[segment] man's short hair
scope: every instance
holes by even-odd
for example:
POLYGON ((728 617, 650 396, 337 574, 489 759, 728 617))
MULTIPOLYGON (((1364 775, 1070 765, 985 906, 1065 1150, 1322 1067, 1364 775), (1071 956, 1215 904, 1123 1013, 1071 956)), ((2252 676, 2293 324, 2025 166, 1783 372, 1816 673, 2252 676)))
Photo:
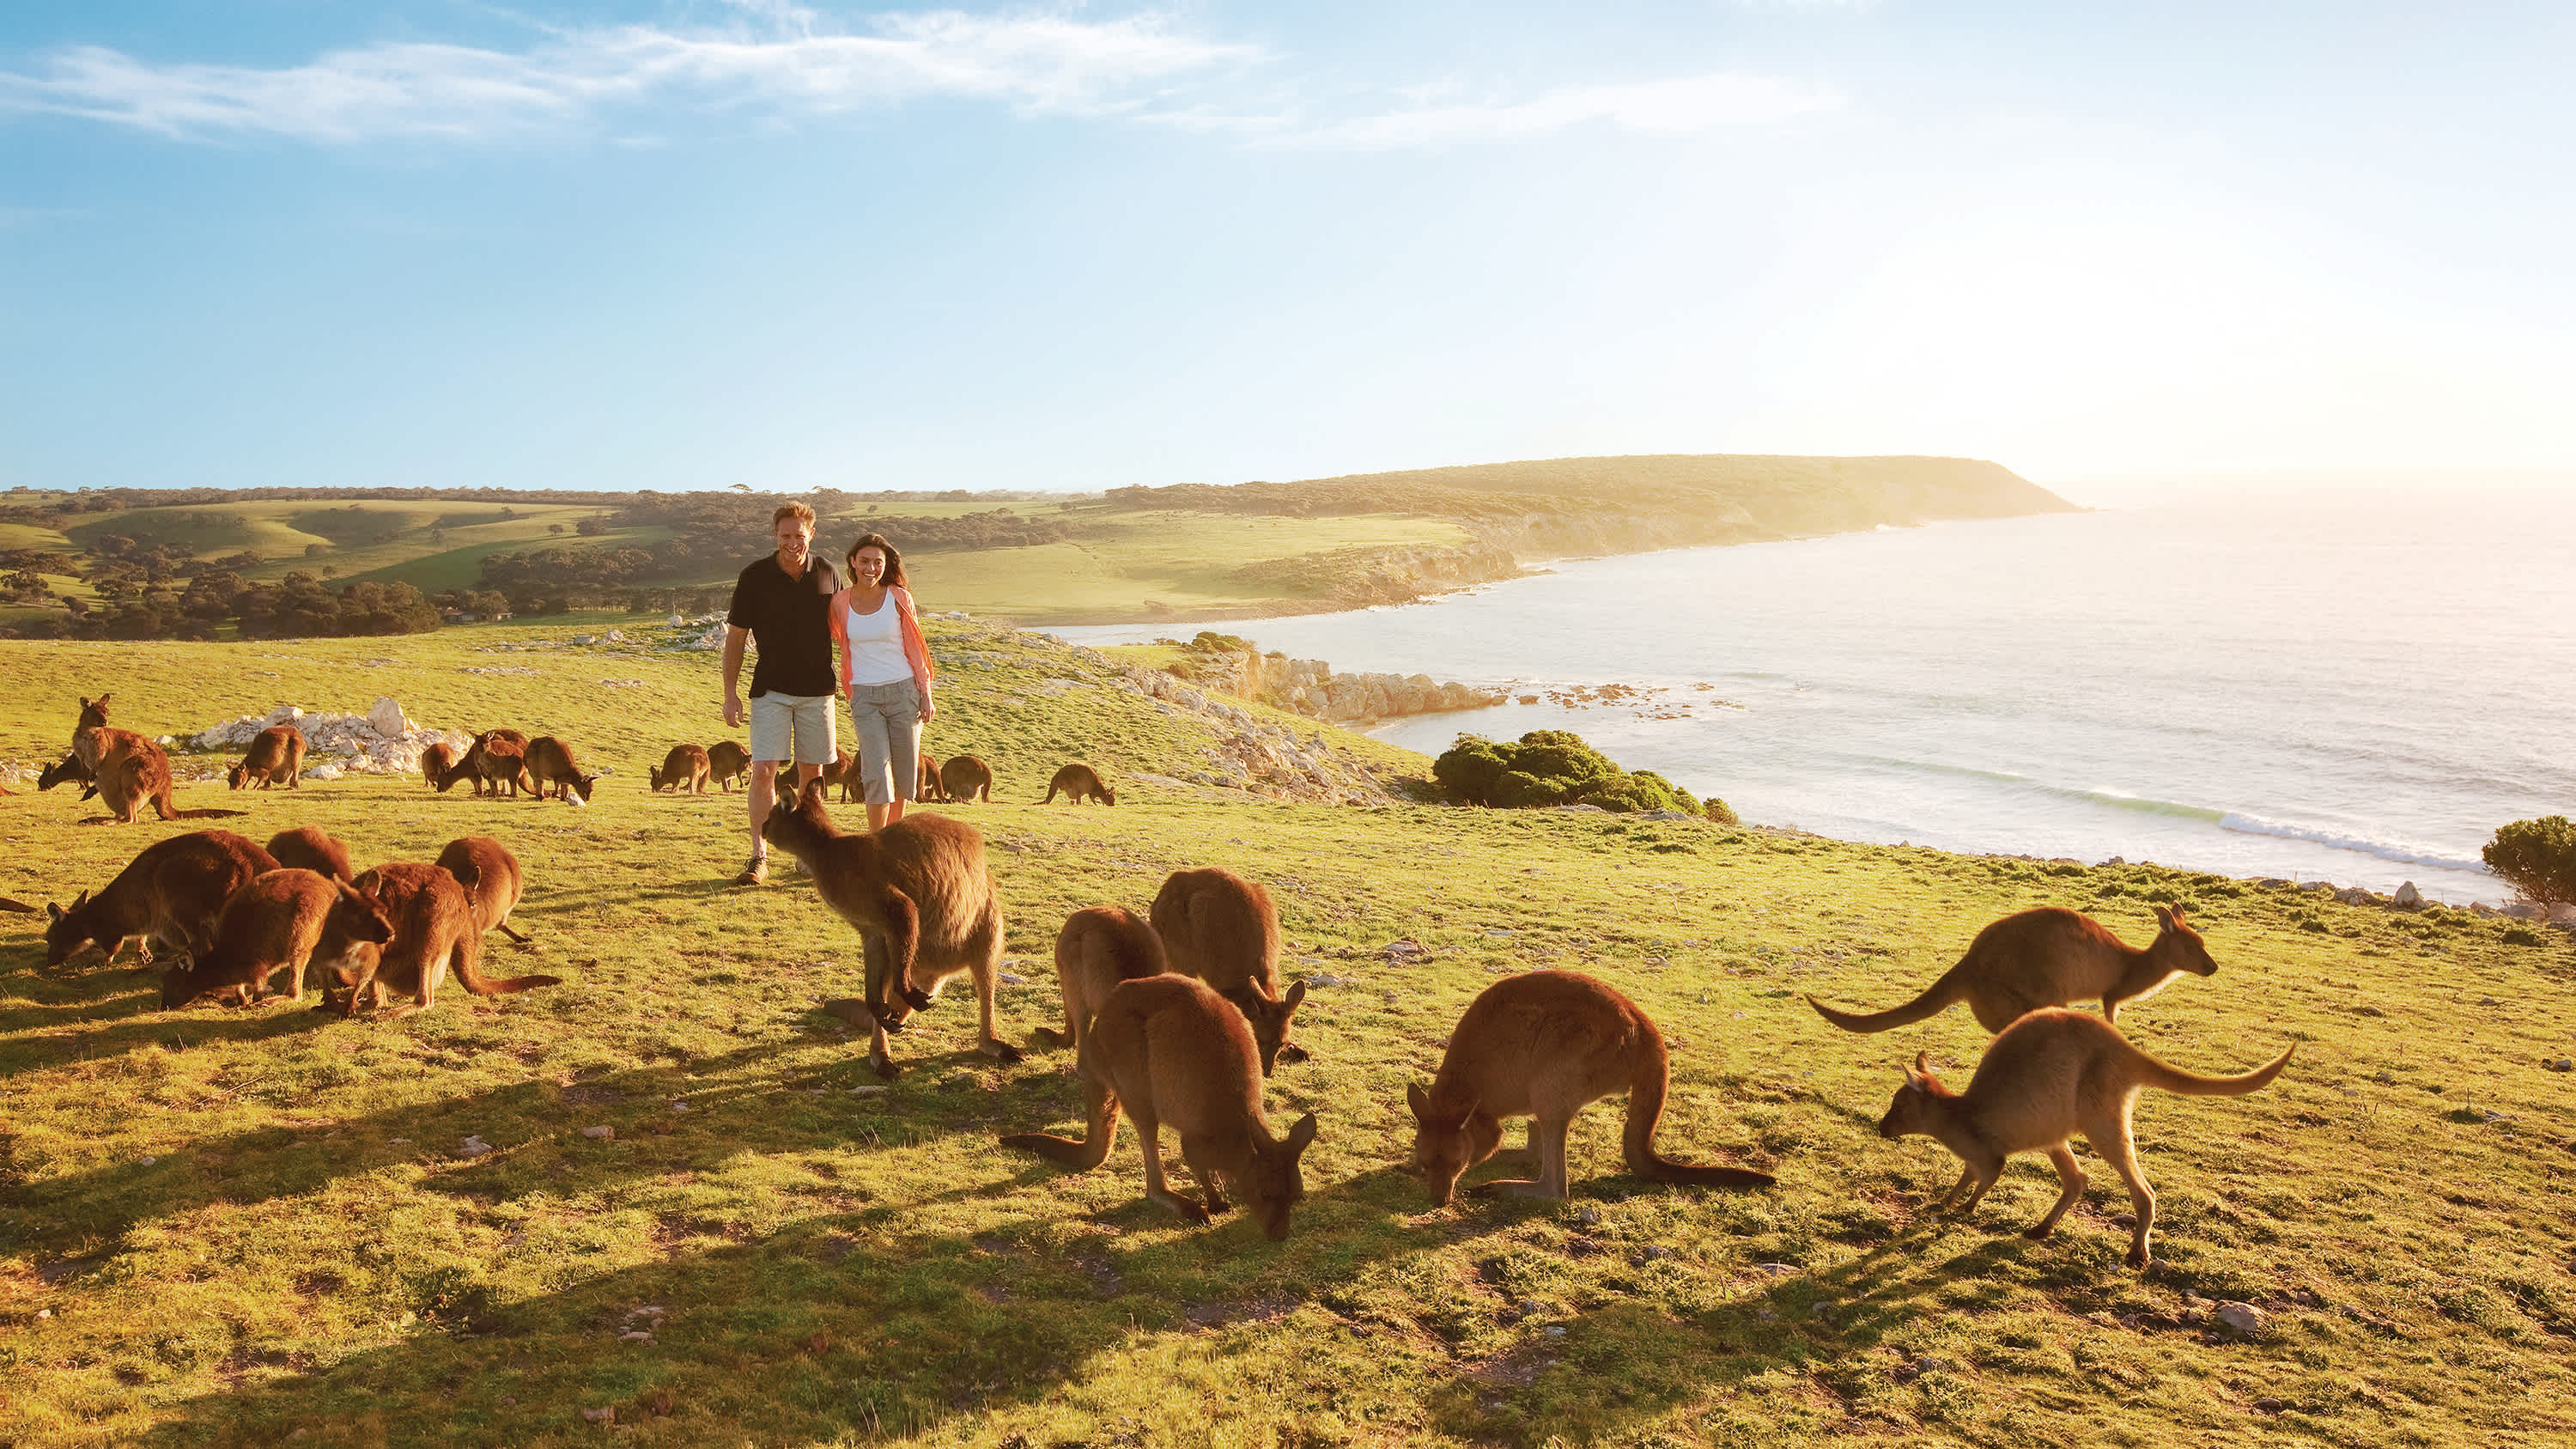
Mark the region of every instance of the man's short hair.
POLYGON ((800 502, 789 502, 779 506, 773 513, 772 520, 773 532, 778 523, 791 518, 801 521, 810 530, 815 526, 816 516, 811 507, 800 502))

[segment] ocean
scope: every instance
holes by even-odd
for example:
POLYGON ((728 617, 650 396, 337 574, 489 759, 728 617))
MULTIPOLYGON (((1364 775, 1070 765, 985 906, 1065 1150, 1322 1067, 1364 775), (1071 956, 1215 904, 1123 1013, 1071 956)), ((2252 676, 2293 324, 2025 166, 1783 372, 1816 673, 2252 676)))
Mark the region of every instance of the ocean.
POLYGON ((1747 820, 1855 840, 2100 861, 2113 856, 2241 876, 2279 876, 2388 890, 2409 879, 2435 900, 2503 902, 2510 893, 2481 866, 2478 850, 2500 823, 2576 809, 2576 572, 2569 549, 2576 499, 2384 495, 2171 506, 1934 525, 1775 543, 1560 561, 1546 573, 1410 605, 1263 620, 1047 631, 1081 643, 1129 642, 1216 628, 1344 671, 1388 671, 1499 686, 1541 701, 1394 721, 1374 734, 1434 755, 1463 731, 1503 738, 1546 727, 1576 730, 1621 763, 1725 799, 1747 820), (1638 693, 1602 704, 1596 690, 1616 683, 1638 693))

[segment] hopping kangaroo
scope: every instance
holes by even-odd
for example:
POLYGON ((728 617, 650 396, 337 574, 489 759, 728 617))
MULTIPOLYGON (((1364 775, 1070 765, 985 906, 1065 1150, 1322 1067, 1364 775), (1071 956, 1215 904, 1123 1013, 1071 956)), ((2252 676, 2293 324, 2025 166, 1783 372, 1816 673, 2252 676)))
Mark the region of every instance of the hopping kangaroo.
POLYGON ((526 945, 531 939, 506 924, 523 892, 524 874, 519 862, 505 846, 491 837, 471 836, 452 840, 438 855, 435 865, 452 876, 466 892, 479 931, 499 930, 515 943, 526 945))
POLYGON ((2144 1086, 2190 1096, 2242 1096, 2270 1084, 2290 1061, 2296 1044, 2261 1069, 2236 1077, 2208 1077, 2173 1068, 2132 1045, 2111 1023, 2082 1012, 2050 1007, 2022 1016, 1991 1041, 1965 1092, 1953 1094, 1931 1073, 1927 1053, 1920 1053, 1878 1128, 1882 1138, 1930 1135, 1963 1160, 1963 1173, 1935 1209, 1966 1193, 1962 1213, 1971 1213, 1998 1178, 2009 1155, 2045 1149, 2062 1179, 2062 1195, 2042 1219, 2024 1232, 2033 1240, 2046 1239, 2088 1184, 2067 1142, 2078 1132, 2121 1177, 2129 1192, 2136 1220, 2127 1263, 2147 1267, 2155 1198, 2136 1160, 2132 1128, 2132 1107, 2144 1086))
POLYGON ((345 1016, 354 1016, 363 997, 375 1008, 383 1008, 388 990, 413 998, 385 1014, 388 1020, 431 1007, 440 978, 451 970, 468 992, 483 996, 511 993, 559 983, 560 978, 542 974, 500 979, 485 978, 478 969, 481 931, 465 889, 444 868, 415 862, 398 862, 379 866, 360 876, 354 886, 379 898, 395 928, 392 940, 382 947, 354 950, 355 970, 342 973, 347 986, 347 997, 316 1009, 337 1009, 345 1016))
POLYGON ((186 950, 192 957, 211 945, 217 920, 229 895, 255 876, 278 868, 278 863, 259 846, 238 834, 211 829, 174 836, 145 848, 95 897, 85 890, 68 909, 48 902, 46 967, 58 967, 88 944, 97 944, 111 966, 126 941, 142 936, 142 959, 151 962, 154 946, 186 950))
POLYGON ((420 767, 425 783, 443 792, 460 776, 451 776, 459 758, 454 747, 443 742, 434 742, 425 748, 420 758, 420 767))
POLYGON ((1418 1127, 1410 1167, 1423 1175, 1435 1206, 1447 1206, 1464 1171, 1496 1154, 1505 1117, 1529 1116, 1538 1178, 1481 1183, 1475 1190, 1562 1200, 1570 1195, 1565 1142, 1570 1121, 1588 1103, 1624 1091, 1629 1097, 1622 1141, 1625 1165, 1635 1176, 1665 1183, 1751 1187, 1773 1186, 1774 1177, 1757 1171, 1678 1164, 1658 1154, 1653 1141, 1668 1093, 1668 1057, 1663 1037, 1647 1014, 1607 984, 1575 972, 1539 970, 1505 978, 1481 992, 1457 1024, 1432 1087, 1408 1084, 1408 1100, 1418 1127))
POLYGON ((289 999, 301 1001, 307 962, 318 961, 321 971, 353 972, 360 945, 382 947, 395 933, 382 902, 369 893, 309 869, 283 867, 254 878, 230 895, 219 918, 210 949, 187 966, 166 968, 162 978, 164 1010, 183 1006, 208 993, 226 993, 243 1006, 269 994, 269 981, 280 968, 287 972, 289 999))
POLYGON ((940 767, 941 800, 948 803, 965 803, 980 800, 990 803, 993 778, 992 770, 982 761, 969 753, 950 756, 940 767))
POLYGON ((1259 1045, 1263 1075, 1270 1075, 1278 1060, 1307 1060, 1307 1050, 1284 1041, 1291 1021, 1306 993, 1302 980, 1281 994, 1277 972, 1280 935, 1276 911, 1262 886, 1221 867, 1175 871, 1163 884, 1150 908, 1150 920, 1176 971, 1205 981, 1245 1016, 1259 1045))
POLYGON ((1186 976, 1164 975, 1119 983, 1110 991, 1084 1033, 1076 1066, 1086 1085, 1086 1137, 1079 1141, 1040 1132, 1003 1136, 1000 1145, 1030 1150, 1080 1170, 1099 1166, 1111 1149, 1122 1104, 1135 1119, 1144 1161, 1147 1197, 1196 1223, 1230 1209, 1225 1192, 1237 1194, 1272 1240, 1286 1237, 1291 1209, 1305 1197, 1299 1160, 1316 1135, 1316 1117, 1310 1112, 1297 1121, 1284 1139, 1274 1139, 1263 1111, 1255 1044, 1242 1017, 1204 984, 1186 976), (1158 1129, 1165 1124, 1179 1132, 1182 1160, 1200 1187, 1204 1203, 1171 1192, 1163 1173, 1158 1129))
POLYGON ((705 748, 695 744, 683 744, 672 747, 661 766, 649 769, 652 792, 668 789, 676 793, 704 794, 712 766, 705 748))
POLYGON ((228 787, 236 791, 251 786, 264 789, 283 783, 289 789, 300 789, 301 767, 306 750, 306 740, 292 725, 277 725, 262 731, 252 742, 244 759, 229 770, 227 776, 228 787))
POLYGON ((2066 908, 2042 907, 2007 916, 1981 929, 1960 961, 1910 1003, 1869 1015, 1830 1008, 1810 994, 1807 1001, 1827 1020, 1848 1031, 1871 1033, 1915 1023, 1963 999, 1984 1028, 1997 1033, 2029 1011, 2099 998, 2105 1021, 2115 1021, 2119 1005, 2152 995, 2182 971, 2209 977, 2218 970, 2199 933, 2189 926, 2179 908, 2155 907, 2160 929, 2153 943, 2133 949, 2095 920, 2066 908))
POLYGON ((730 793, 736 779, 746 779, 751 761, 747 748, 740 743, 728 740, 709 746, 706 751, 710 764, 709 782, 716 784, 725 792, 730 793))
POLYGON ((944 803, 946 798, 941 788, 940 777, 941 762, 925 752, 919 756, 917 788, 913 798, 916 803, 944 803))
POLYGON ((1117 804, 1114 790, 1104 784, 1094 769, 1086 764, 1072 763, 1060 768, 1051 779, 1047 794, 1039 803, 1051 803, 1059 791, 1065 792, 1070 803, 1081 804, 1087 797, 1109 806, 1117 804))
POLYGON ((307 825, 279 832, 266 845, 267 852, 282 868, 302 868, 343 881, 354 879, 347 847, 319 827, 307 825))
POLYGON ((553 735, 542 735, 529 742, 525 751, 525 767, 533 781, 537 799, 546 799, 550 785, 556 799, 576 799, 585 806, 591 798, 597 777, 596 773, 583 774, 570 747, 553 735))
POLYGON ((827 813, 822 782, 809 782, 794 804, 780 798, 762 827, 763 838, 795 855, 810 873, 825 903, 863 936, 866 997, 826 1002, 825 1010, 873 1028, 869 1064, 879 1076, 891 1079, 898 1072, 887 1051, 886 1035, 901 1030, 913 1012, 929 1007, 941 986, 960 973, 971 975, 981 1008, 978 1051, 1008 1063, 1024 1056, 995 1030, 996 971, 1003 941, 1003 923, 978 830, 939 814, 908 816, 867 834, 839 830, 827 813))
POLYGON ((74 755, 91 772, 97 791, 114 822, 137 824, 143 804, 150 803, 160 820, 225 818, 243 815, 244 811, 228 809, 175 809, 171 801, 173 781, 166 753, 159 744, 136 732, 107 726, 107 706, 113 696, 104 694, 94 701, 84 699, 73 739, 74 755))
POLYGON ((1080 1046, 1088 1021, 1119 983, 1165 973, 1170 968, 1162 942, 1147 922, 1124 908, 1103 906, 1080 909, 1069 915, 1056 940, 1055 961, 1066 1024, 1062 1033, 1040 1026, 1033 1033, 1043 1046, 1080 1046))

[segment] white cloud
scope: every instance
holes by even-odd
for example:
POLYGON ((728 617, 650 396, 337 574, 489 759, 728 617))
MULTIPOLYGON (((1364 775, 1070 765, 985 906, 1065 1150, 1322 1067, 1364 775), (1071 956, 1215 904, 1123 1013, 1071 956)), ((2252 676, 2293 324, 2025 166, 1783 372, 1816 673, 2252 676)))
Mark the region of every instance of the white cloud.
POLYGON ((1299 132, 1288 138, 1298 143, 1372 149, 1395 149, 1523 139, 1586 125, 1604 125, 1638 133, 1680 135, 1734 128, 1768 126, 1841 107, 1842 99, 1831 92, 1762 76, 1719 73, 1644 82, 1559 88, 1525 101, 1421 106, 1350 119, 1299 132))

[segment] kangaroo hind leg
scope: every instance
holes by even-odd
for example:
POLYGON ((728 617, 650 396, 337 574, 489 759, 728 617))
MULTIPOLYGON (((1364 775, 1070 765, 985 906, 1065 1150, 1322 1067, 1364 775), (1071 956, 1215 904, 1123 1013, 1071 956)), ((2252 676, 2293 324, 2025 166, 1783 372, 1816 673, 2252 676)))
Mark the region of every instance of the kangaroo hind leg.
POLYGON ((2135 1222, 2132 1245, 2126 1260, 2131 1267, 2143 1269, 2151 1263, 2150 1240, 2156 1198, 2136 1159, 2127 1104, 2123 1104, 2117 1115, 2087 1125, 2085 1136, 2094 1149, 2118 1174, 2129 1191, 2135 1222))
POLYGON ((2035 1241, 2048 1239, 2064 1215, 2082 1196, 2089 1179, 2078 1165, 2071 1148, 2061 1141, 2047 1150, 2061 1178, 2062 1191, 2058 1200, 2041 1220, 2025 1231, 2025 1236, 2035 1241))

